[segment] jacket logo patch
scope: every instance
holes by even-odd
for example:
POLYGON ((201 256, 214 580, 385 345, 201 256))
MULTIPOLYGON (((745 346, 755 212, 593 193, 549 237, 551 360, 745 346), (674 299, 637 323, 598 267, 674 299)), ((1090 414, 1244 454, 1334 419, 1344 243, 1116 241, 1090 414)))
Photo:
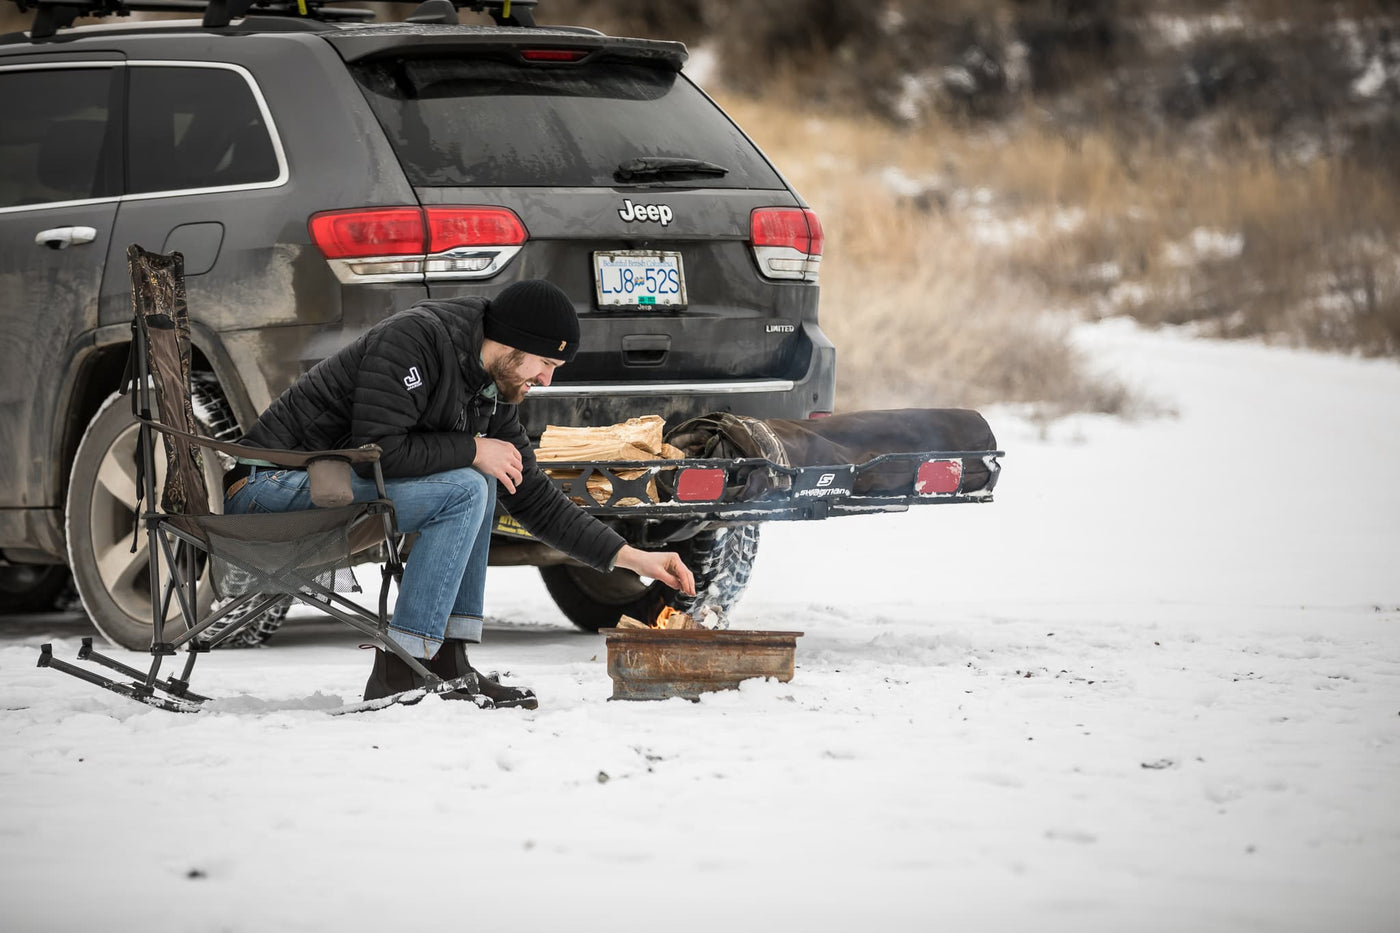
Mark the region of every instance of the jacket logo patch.
POLYGON ((567 341, 565 340, 561 340, 558 347, 558 351, 564 351, 567 341))
POLYGON ((412 366, 403 381, 408 390, 413 390, 423 385, 423 380, 416 366, 412 366))

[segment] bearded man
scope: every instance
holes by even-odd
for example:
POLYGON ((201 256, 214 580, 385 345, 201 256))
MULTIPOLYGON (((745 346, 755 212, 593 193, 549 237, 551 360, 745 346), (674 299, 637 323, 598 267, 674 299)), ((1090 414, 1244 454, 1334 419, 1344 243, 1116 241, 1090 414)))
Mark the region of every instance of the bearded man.
MULTIPOLYGON (((400 532, 416 532, 387 635, 445 681, 474 673, 480 689, 466 688, 442 695, 488 706, 538 706, 533 690, 497 683, 472 669, 465 646, 482 640, 485 576, 496 501, 533 536, 599 571, 623 567, 693 595, 694 576, 675 552, 642 552, 569 500, 540 470, 516 409, 532 387, 549 386, 556 370, 577 354, 580 332, 576 310, 564 291, 542 279, 512 283, 491 300, 474 297, 425 300, 382 321, 339 352, 317 364, 272 403, 244 437, 247 445, 296 450, 324 450, 376 444, 382 448, 381 466, 400 532)), ((241 462, 225 476, 225 513, 281 512, 312 508, 307 472, 241 462)), ((363 696, 368 701, 421 686, 421 678, 394 653, 378 650, 363 696)), ((352 479, 357 501, 378 498, 371 471, 352 479)))

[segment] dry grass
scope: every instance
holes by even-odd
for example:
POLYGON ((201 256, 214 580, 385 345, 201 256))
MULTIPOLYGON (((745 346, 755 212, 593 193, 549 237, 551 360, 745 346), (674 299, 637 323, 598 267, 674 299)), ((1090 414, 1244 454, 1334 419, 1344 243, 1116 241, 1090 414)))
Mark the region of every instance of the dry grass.
POLYGON ((1067 339, 1068 318, 1048 312, 1049 298, 1033 277, 1017 272, 1012 256, 970 241, 966 216, 938 204, 950 188, 945 182, 931 181, 923 196, 898 193, 888 181, 891 170, 912 182, 953 166, 951 143, 956 133, 900 133, 877 121, 804 115, 791 108, 736 98, 721 101, 778 164, 821 217, 827 237, 822 276, 823 328, 838 347, 838 406, 844 410, 880 407, 977 407, 996 402, 1028 403, 1049 414, 1080 410, 1126 413, 1132 406, 1126 390, 1112 381, 1095 377, 1067 339))
POLYGON ((1064 335, 1074 316, 1130 315, 1149 325, 1191 323, 1209 335, 1262 337, 1279 342, 1377 354, 1400 352, 1400 199, 1393 177, 1334 155, 1290 164, 1249 138, 1225 148, 1205 149, 1175 140, 1125 139, 1108 132, 1066 133, 1018 120, 975 132, 936 120, 916 130, 899 130, 874 119, 804 113, 798 105, 723 96, 722 102, 820 213, 829 239, 823 265, 823 327, 838 345, 841 407, 983 405, 993 401, 1036 403, 1048 411, 1132 411, 1135 403, 1122 387, 1089 372, 1064 335))
POLYGON ((1083 209, 1084 223, 1070 235, 1044 240, 1030 257, 1045 282, 1059 293, 1093 299, 1102 313, 1127 313, 1147 323, 1196 323, 1218 336, 1262 336, 1275 341, 1375 355, 1400 353, 1400 195, 1393 177, 1338 156, 1320 157, 1297 163, 1282 161, 1257 145, 1243 143, 1209 154, 1141 144, 1120 146, 1115 159, 1091 158, 1070 165, 1087 178, 1057 185, 1084 194, 1071 202, 1083 209))

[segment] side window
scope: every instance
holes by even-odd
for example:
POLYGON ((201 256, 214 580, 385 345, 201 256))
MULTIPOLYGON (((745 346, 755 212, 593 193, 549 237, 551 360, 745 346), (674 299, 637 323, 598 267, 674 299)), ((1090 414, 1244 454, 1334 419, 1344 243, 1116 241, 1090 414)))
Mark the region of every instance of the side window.
POLYGON ((127 193, 186 190, 273 181, 278 177, 279 168, 271 138, 252 91, 242 74, 228 69, 154 66, 136 66, 129 68, 127 193))
POLYGON ((115 69, 99 67, 46 70, 0 71, 0 208, 114 196, 119 194, 119 164, 111 119, 115 69))

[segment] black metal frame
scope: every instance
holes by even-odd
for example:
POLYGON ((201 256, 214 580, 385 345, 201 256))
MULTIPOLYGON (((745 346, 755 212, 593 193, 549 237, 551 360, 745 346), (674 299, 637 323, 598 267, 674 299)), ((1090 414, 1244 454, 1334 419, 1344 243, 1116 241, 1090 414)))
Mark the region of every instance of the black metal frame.
POLYGON ((791 467, 764 458, 621 461, 540 461, 553 484, 592 514, 605 517, 712 522, 742 522, 792 520, 812 520, 882 511, 899 512, 915 505, 991 502, 1000 470, 999 458, 1006 455, 1002 450, 983 451, 934 451, 887 453, 862 463, 791 467), (978 460, 988 468, 986 483, 976 490, 964 490, 968 474, 963 469, 957 490, 947 493, 919 493, 912 488, 894 493, 864 494, 854 492, 855 480, 863 474, 893 464, 949 463, 978 460), (725 470, 726 488, 743 487, 747 473, 756 469, 787 480, 780 488, 770 488, 760 499, 744 500, 728 496, 716 501, 681 501, 671 496, 659 499, 651 494, 653 483, 661 474, 689 468, 725 470), (606 480, 613 487, 607 503, 598 503, 587 489, 587 481, 595 476, 606 480), (645 470, 642 475, 629 478, 620 474, 645 470), (577 477, 560 477, 559 472, 580 472, 577 477), (638 501, 629 505, 620 504, 628 499, 638 501))

